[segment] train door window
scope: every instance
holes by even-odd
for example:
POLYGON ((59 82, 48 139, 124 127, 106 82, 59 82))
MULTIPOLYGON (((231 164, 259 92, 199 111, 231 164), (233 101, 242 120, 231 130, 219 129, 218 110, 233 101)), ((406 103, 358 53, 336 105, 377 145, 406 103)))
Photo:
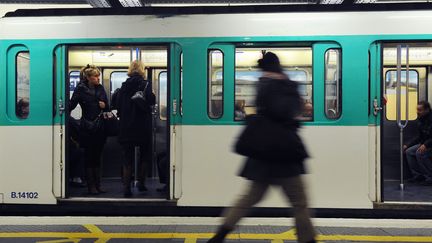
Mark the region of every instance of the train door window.
POLYGON ((342 96, 341 91, 342 91, 341 78, 341 49, 328 49, 325 54, 325 114, 327 118, 332 119, 338 119, 341 115, 341 100, 342 96))
POLYGON ((128 78, 127 71, 113 71, 110 76, 110 94, 112 95, 117 89, 121 88, 122 83, 128 78))
POLYGON ((235 58, 235 108, 235 120, 243 120, 246 114, 247 115, 256 113, 256 108, 254 103, 256 92, 256 88, 257 82, 262 73, 257 65, 257 61, 262 58, 263 54, 269 51, 274 53, 279 57, 284 73, 292 80, 298 82, 298 86, 299 92, 304 101, 305 105, 309 108, 300 116, 300 120, 311 121, 313 116, 312 95, 312 48, 306 47, 294 47, 292 48, 237 48, 235 58))
POLYGON ((16 116, 21 119, 27 119, 30 112, 30 53, 27 51, 17 53, 16 58, 16 116))
POLYGON ((181 52, 180 57, 180 115, 183 116, 183 52, 181 52))
POLYGON ((160 105, 159 103, 159 116, 161 120, 166 120, 167 118, 167 71, 163 71, 159 73, 158 81, 159 79, 159 86, 158 91, 160 105))
POLYGON ((77 86, 80 80, 80 72, 78 71, 72 71, 69 73, 69 77, 70 93, 70 97, 72 97, 73 93, 77 86))
POLYGON ((215 119, 221 118, 223 114, 223 79, 224 81, 223 74, 223 62, 224 58, 222 50, 210 50, 208 53, 208 114, 210 118, 215 119))
MULTIPOLYGON (((416 70, 409 70, 409 81, 407 87, 406 76, 406 70, 401 70, 401 85, 402 83, 401 92, 401 117, 405 117, 406 97, 408 91, 409 106, 408 109, 408 120, 416 120, 417 118, 416 108, 418 101, 418 93, 419 75, 416 70)), ((396 90, 397 86, 396 84, 397 70, 388 70, 385 74, 385 93, 387 101, 386 108, 386 116, 387 120, 392 121, 396 121, 396 90)))
MULTIPOLYGON (((80 71, 70 71, 69 74, 69 92, 70 98, 71 98, 77 86, 80 81, 80 71)), ((76 119, 80 119, 82 112, 80 105, 78 104, 76 108, 72 111, 71 112, 71 116, 76 119)))

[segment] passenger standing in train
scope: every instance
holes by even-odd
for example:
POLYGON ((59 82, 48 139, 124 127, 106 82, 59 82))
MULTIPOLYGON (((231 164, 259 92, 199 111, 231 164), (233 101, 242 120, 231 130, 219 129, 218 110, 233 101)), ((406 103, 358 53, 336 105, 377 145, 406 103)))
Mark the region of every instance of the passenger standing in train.
POLYGON ((82 111, 82 116, 80 122, 80 144, 84 149, 86 177, 89 195, 90 194, 94 195, 105 192, 101 187, 100 178, 101 156, 106 139, 103 130, 98 128, 97 124, 103 111, 109 111, 107 96, 105 90, 99 81, 101 72, 95 65, 88 65, 82 68, 80 74, 80 82, 77 86, 70 101, 70 112, 79 104, 80 104, 82 111))
POLYGON ((426 101, 420 101, 417 106, 418 122, 418 136, 405 146, 404 144, 404 149, 406 153, 408 164, 413 177, 408 181, 413 182, 422 182, 426 185, 432 185, 432 162, 431 158, 432 154, 432 115, 430 103, 426 101))
MULTIPOLYGON (((239 220, 246 215, 251 207, 259 202, 271 185, 281 187, 283 191, 291 203, 293 209, 298 237, 298 241, 302 243, 315 243, 315 232, 310 217, 304 185, 301 176, 304 172, 304 167, 303 160, 308 156, 301 144, 302 151, 296 151, 287 156, 269 159, 260 159, 248 157, 240 175, 251 181, 245 194, 240 197, 233 207, 226 211, 224 221, 213 238, 208 241, 208 243, 222 243, 227 234, 232 231, 239 220)), ((302 102, 299 94, 297 90, 297 84, 291 80, 284 74, 278 58, 274 53, 268 52, 258 61, 258 65, 263 71, 263 75, 259 81, 256 100, 257 114, 278 123, 283 123, 282 129, 291 129, 295 134, 299 124, 295 119, 302 111, 302 102), (282 104, 274 94, 280 90, 290 91, 278 96, 285 97, 283 100, 291 100, 282 104)), ((293 141, 285 141, 295 148, 301 141, 291 140, 293 141)))
POLYGON ((124 150, 125 158, 122 169, 122 173, 124 189, 124 196, 128 197, 132 196, 131 188, 132 170, 135 160, 135 147, 139 148, 138 179, 138 191, 147 191, 145 184, 147 168, 151 162, 152 156, 152 107, 155 103, 155 96, 152 90, 152 82, 145 80, 144 64, 140 61, 133 61, 130 65, 128 72, 129 77, 122 85, 116 99, 117 114, 120 119, 120 127, 118 139, 124 150), (144 104, 142 106, 135 102, 132 98, 138 91, 142 91, 144 104))

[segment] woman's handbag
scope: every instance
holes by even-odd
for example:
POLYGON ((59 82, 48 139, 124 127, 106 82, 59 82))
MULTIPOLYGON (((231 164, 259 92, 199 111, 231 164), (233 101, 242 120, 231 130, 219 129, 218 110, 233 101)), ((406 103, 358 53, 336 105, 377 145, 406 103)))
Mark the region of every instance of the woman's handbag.
POLYGON ((119 121, 117 117, 114 113, 110 112, 104 112, 102 116, 103 116, 103 126, 104 132, 106 136, 117 136, 119 132, 119 121))
POLYGON ((146 82, 145 87, 141 90, 136 91, 134 95, 131 98, 132 101, 140 108, 144 110, 148 105, 147 106, 147 101, 145 96, 146 92, 149 82, 146 82))
POLYGON ((235 153, 260 160, 282 162, 293 159, 297 160, 301 160, 308 157, 307 153, 300 138, 297 134, 296 130, 297 130, 296 124, 291 124, 275 121, 267 117, 259 115, 246 116, 246 126, 240 135, 235 145, 235 153))
POLYGON ((90 134, 95 134, 99 132, 103 129, 103 120, 101 117, 102 113, 101 113, 93 120, 88 120, 83 117, 81 118, 80 123, 80 130, 90 134))

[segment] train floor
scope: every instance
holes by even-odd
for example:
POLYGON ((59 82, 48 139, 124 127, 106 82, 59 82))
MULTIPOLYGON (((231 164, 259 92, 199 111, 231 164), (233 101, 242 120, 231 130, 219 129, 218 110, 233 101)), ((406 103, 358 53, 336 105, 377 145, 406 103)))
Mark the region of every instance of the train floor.
POLYGON ((384 201, 403 202, 428 202, 428 203, 432 202, 432 185, 423 185, 420 183, 404 182, 404 190, 400 190, 400 181, 396 180, 386 180, 383 187, 384 193, 384 201))
MULTIPOLYGON (((147 243, 204 243, 212 236, 216 229, 220 219, 216 218, 174 218, 142 217, 0 217, 0 242, 15 243, 59 243, 63 242, 80 243, 94 242, 99 243, 132 243, 136 242, 147 243)), ((384 219, 314 219, 318 242, 324 243, 357 242, 401 242, 432 242, 432 220, 406 220, 384 219)), ((283 243, 296 242, 296 233, 291 219, 271 218, 249 218, 242 221, 238 228, 228 236, 226 243, 283 243)))
MULTIPOLYGON (((123 198, 123 186, 121 178, 102 178, 101 184, 106 193, 102 193, 97 195, 89 195, 87 187, 83 185, 74 184, 70 183, 69 189, 68 193, 69 197, 83 197, 106 198, 123 198)), ((167 193, 164 187, 166 185, 159 183, 158 178, 147 178, 146 183, 147 191, 139 191, 137 187, 131 187, 133 194, 131 198, 166 198, 167 193)))

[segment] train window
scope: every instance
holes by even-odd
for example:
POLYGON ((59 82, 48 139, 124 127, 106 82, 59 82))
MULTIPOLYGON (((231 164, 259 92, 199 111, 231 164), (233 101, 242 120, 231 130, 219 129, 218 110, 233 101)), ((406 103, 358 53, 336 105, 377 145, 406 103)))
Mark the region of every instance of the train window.
POLYGON ((159 73, 159 78, 158 76, 159 84, 159 90, 158 88, 159 94, 159 112, 160 120, 166 120, 167 118, 167 71, 164 71, 159 73))
POLYGON ((53 92, 52 96, 53 98, 52 102, 53 106, 53 117, 55 117, 57 112, 57 56, 55 51, 54 50, 53 61, 53 92))
MULTIPOLYGON (((390 70, 385 73, 385 92, 387 101, 386 106, 386 116, 387 120, 394 121, 396 120, 396 104, 397 70, 390 70)), ((408 90, 409 94, 408 99, 409 104, 408 111, 408 120, 416 120, 417 118, 416 108, 418 101, 418 92, 419 76, 418 72, 414 70, 409 70, 409 79, 408 90)), ((402 119, 405 119, 406 95, 407 88, 406 85, 406 70, 401 70, 401 85, 402 83, 401 92, 401 115, 402 119)))
POLYGON ((17 53, 16 58, 16 116, 21 119, 27 119, 30 112, 30 71, 30 53, 27 51, 17 53))
POLYGON ((181 52, 180 57, 180 115, 183 116, 183 52, 181 52))
POLYGON ((113 71, 110 76, 110 93, 113 94, 115 90, 119 89, 124 81, 128 78, 127 71, 113 71))
POLYGON ((72 98, 72 95, 78 84, 80 80, 80 72, 78 71, 71 71, 69 74, 69 79, 70 95, 72 98))
POLYGON ((210 118, 215 119, 221 118, 223 114, 223 79, 224 81, 223 74, 223 62, 224 58, 223 54, 221 50, 209 50, 208 55, 208 114, 210 118))
MULTIPOLYGON (((70 99, 72 97, 75 90, 80 81, 80 71, 70 71, 69 74, 69 93, 70 99)), ((82 113, 81 106, 78 104, 76 108, 72 111, 71 112, 71 116, 76 119, 80 119, 82 113)))
POLYGON ((304 101, 306 109, 299 119, 306 121, 311 121, 313 116, 312 95, 312 49, 307 47, 305 48, 237 48, 235 59, 236 63, 235 70, 235 120, 243 120, 246 115, 253 114, 257 111, 254 103, 256 92, 256 86, 260 76, 261 72, 257 65, 258 59, 262 58, 263 53, 270 51, 274 53, 279 57, 284 73, 292 80, 298 82, 298 86, 299 92, 304 101))
POLYGON ((325 54, 325 114, 327 118, 332 119, 338 119, 341 115, 342 97, 341 90, 342 92, 341 85, 341 49, 328 49, 325 54))

